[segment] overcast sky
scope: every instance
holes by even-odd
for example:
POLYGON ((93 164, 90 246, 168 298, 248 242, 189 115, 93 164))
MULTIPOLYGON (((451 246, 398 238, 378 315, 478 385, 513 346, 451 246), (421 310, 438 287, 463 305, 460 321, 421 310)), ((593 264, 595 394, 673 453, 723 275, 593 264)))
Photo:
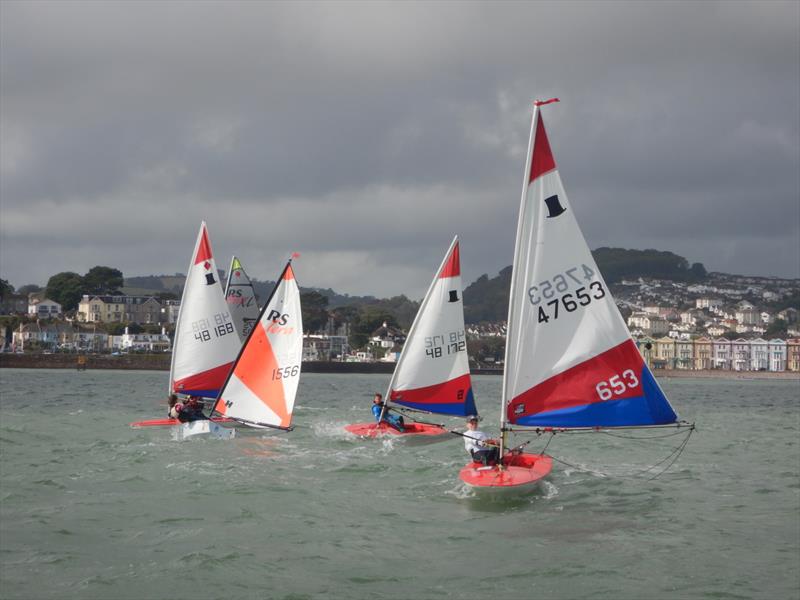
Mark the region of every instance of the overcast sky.
POLYGON ((0 276, 15 286, 41 284, 58 271, 85 272, 97 264, 121 269, 125 276, 186 272, 201 219, 207 221, 218 266, 225 269, 235 252, 252 278, 274 279, 291 251, 302 253, 295 265, 300 285, 330 287, 342 293, 422 297, 454 234, 461 236, 464 286, 485 272, 492 276, 511 262, 532 100, 557 96, 562 100, 543 109, 560 175, 589 245, 672 251, 713 270, 733 273, 800 277, 800 2, 708 2, 417 3, 409 2, 24 2, 0 1, 0 276))

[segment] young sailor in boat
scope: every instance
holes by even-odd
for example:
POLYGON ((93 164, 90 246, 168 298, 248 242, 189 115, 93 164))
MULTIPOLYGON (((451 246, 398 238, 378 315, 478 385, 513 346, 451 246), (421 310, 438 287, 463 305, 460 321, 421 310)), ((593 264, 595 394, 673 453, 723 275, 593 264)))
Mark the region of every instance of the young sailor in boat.
POLYGON ((390 412, 390 409, 386 408, 384 410, 384 404, 382 400, 382 394, 376 392, 373 401, 372 411, 375 418, 376 422, 384 421, 395 429, 401 432, 405 432, 405 424, 402 416, 390 412), (381 414, 383 414, 383 418, 381 420, 381 414))
POLYGON ((183 404, 178 401, 179 400, 177 395, 173 393, 169 395, 168 400, 168 415, 170 418, 177 419, 179 414, 183 408, 183 404))
POLYGON ((190 396, 186 402, 181 402, 176 394, 170 394, 168 401, 169 407, 168 416, 182 422, 186 422, 198 420, 208 419, 202 411, 204 405, 201 399, 195 396, 190 396))
POLYGON ((475 462, 480 462, 486 465, 491 465, 496 464, 499 459, 499 444, 496 440, 492 439, 485 433, 477 429, 479 419, 476 415, 472 415, 467 418, 467 430, 463 435, 465 443, 465 448, 475 462))

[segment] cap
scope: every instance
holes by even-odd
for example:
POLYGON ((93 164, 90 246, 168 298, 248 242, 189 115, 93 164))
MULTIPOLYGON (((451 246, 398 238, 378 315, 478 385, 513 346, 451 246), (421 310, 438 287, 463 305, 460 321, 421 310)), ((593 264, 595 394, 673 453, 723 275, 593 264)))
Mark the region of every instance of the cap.
POLYGON ((480 421, 479 416, 475 415, 469 415, 466 420, 469 422, 474 421, 480 421))

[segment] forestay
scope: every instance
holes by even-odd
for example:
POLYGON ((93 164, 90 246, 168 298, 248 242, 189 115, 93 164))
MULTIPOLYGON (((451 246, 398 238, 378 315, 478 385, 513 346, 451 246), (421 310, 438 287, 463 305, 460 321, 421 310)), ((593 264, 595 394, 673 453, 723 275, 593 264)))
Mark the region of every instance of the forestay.
POLYGON ((225 292, 225 298, 235 327, 241 339, 246 339, 259 315, 259 309, 255 292, 253 285, 237 257, 233 256, 228 274, 225 292))
POLYGON ((456 235, 421 305, 410 330, 389 386, 389 400, 394 403, 429 412, 454 415, 477 414, 471 384, 466 343, 460 273, 459 243, 456 235))
POLYGON ((636 347, 584 239, 564 190, 548 140, 539 108, 534 110, 531 134, 529 173, 521 202, 511 288, 504 388, 503 422, 528 426, 589 427, 650 425, 674 423, 677 417, 636 347))
POLYGON ((275 427, 285 429, 290 428, 301 367, 303 331, 299 290, 289 260, 269 300, 261 311, 258 320, 244 344, 214 406, 216 412, 255 427, 275 427))
POLYGON ((170 392, 207 397, 216 397, 238 351, 241 341, 234 327, 220 284, 206 225, 202 222, 186 278, 175 330, 170 375, 170 392))

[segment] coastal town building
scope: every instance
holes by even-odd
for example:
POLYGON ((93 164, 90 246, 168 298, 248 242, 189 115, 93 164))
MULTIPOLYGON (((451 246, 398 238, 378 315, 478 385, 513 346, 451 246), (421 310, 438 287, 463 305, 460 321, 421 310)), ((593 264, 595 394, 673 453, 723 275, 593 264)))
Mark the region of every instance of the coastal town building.
POLYGON ((27 312, 29 304, 29 297, 25 294, 15 294, 9 293, 0 298, 0 314, 4 315, 23 314, 27 312))
POLYGON ((713 368, 724 370, 731 370, 733 357, 732 354, 732 342, 724 338, 717 338, 712 341, 712 356, 713 368))
POLYGON ((713 368, 713 347, 712 340, 706 337, 702 337, 694 340, 693 353, 693 364, 692 368, 696 370, 707 370, 713 368))
POLYGON ((126 326, 124 334, 109 336, 109 345, 110 349, 115 351, 142 352, 165 352, 170 350, 171 346, 170 338, 166 334, 163 328, 160 334, 150 333, 140 333, 134 334, 129 332, 126 326))
POLYGON ((769 367, 769 361, 768 342, 760 337, 754 340, 750 340, 750 358, 751 362, 749 370, 758 371, 766 371, 769 367))
POLYGON ((54 301, 47 299, 43 299, 33 298, 28 305, 28 314, 40 319, 57 318, 62 314, 62 305, 54 301))
POLYGON ((731 352, 732 356, 731 369, 737 371, 744 371, 749 370, 751 363, 750 349, 751 350, 749 341, 741 338, 739 338, 731 342, 731 352))
POLYGON ((348 341, 346 336, 320 334, 307 334, 303 336, 303 361, 341 361, 350 352, 348 341))
POLYGON ((788 371, 800 372, 800 339, 796 338, 786 340, 787 362, 786 367, 788 371))
POLYGON ((787 345, 786 341, 778 339, 770 339, 768 345, 768 349, 769 371, 776 372, 786 371, 787 366, 787 345))
POLYGON ((156 298, 148 296, 110 295, 84 295, 79 303, 77 317, 78 321, 90 323, 116 323, 158 324, 164 322, 161 304, 156 298))

